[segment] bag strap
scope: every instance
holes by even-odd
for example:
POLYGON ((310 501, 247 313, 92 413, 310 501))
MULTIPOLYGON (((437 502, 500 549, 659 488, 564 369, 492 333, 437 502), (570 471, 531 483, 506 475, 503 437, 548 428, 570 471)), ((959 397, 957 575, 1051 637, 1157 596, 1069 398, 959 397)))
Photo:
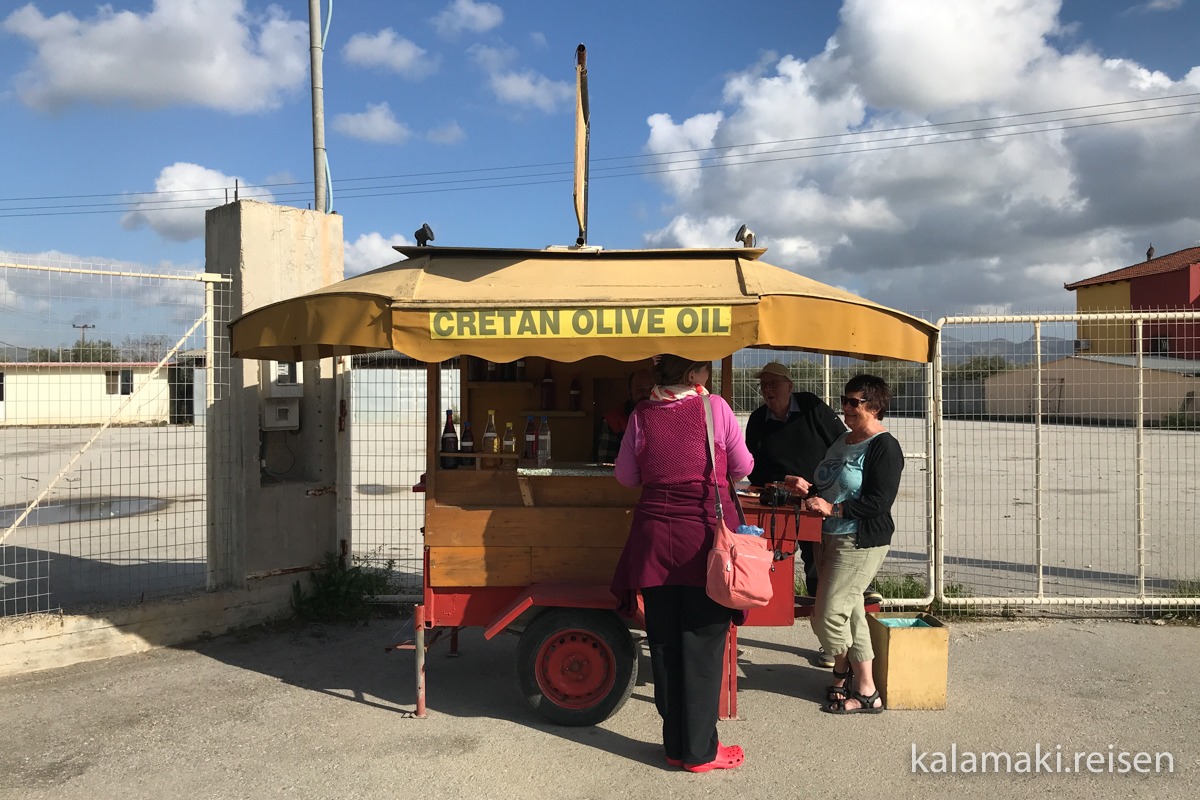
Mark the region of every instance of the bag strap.
MULTIPOLYGON (((713 469, 717 518, 722 523, 724 519, 720 488, 716 472, 714 419, 711 404, 710 396, 706 394, 702 396, 705 414, 708 452, 713 469)), ((741 524, 745 524, 744 513, 735 491, 733 497, 736 510, 741 524)), ((733 482, 727 470, 727 480, 732 487, 733 482)))

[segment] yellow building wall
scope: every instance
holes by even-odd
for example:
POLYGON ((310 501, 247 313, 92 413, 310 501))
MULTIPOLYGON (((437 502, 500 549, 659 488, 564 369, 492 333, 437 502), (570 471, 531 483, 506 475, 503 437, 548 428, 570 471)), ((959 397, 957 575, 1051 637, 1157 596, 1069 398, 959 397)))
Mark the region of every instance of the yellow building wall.
MULTIPOLYGON (((1126 355, 1134 352, 1133 345, 1132 323, 1099 322, 1080 321, 1077 327, 1079 340, 1089 343, 1088 348, 1080 352, 1091 355, 1126 355)), ((1076 289, 1077 314, 1131 311, 1130 281, 1121 281, 1076 289)))
POLYGON ((17 364, 5 364, 2 369, 5 374, 5 401, 0 425, 100 425, 112 418, 116 424, 159 424, 168 422, 170 409, 167 370, 163 368, 153 380, 148 379, 152 366, 110 367, 86 365, 47 368, 17 364), (125 395, 117 394, 107 394, 106 371, 123 369, 133 369, 133 395, 125 395))

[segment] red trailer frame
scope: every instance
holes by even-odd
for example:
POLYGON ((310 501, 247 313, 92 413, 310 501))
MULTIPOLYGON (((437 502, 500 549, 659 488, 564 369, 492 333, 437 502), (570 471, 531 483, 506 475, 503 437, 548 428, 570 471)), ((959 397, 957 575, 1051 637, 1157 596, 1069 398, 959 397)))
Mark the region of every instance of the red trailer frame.
MULTIPOLYGON (((424 652, 446 632, 450 632, 450 653, 457 656, 457 634, 462 627, 481 627, 488 641, 525 617, 557 609, 583 609, 618 614, 618 602, 607 585, 542 583, 521 587, 475 587, 437 588, 430 585, 426 565, 422 603, 415 608, 414 637, 397 647, 416 650, 418 667, 416 716, 423 719, 428 714, 424 674, 424 652)), ((812 599, 795 593, 795 555, 799 541, 821 542, 821 516, 792 507, 769 507, 750 499, 742 501, 747 522, 760 526, 776 551, 776 567, 772 574, 773 598, 767 606, 748 611, 742 626, 792 626, 796 619, 811 615, 812 599)), ((614 688, 609 680, 614 654, 585 629, 577 630, 578 638, 550 657, 536 659, 533 676, 520 676, 533 681, 550 700, 579 711, 587 708, 587 701, 603 699, 614 688)), ((729 627, 720 701, 720 719, 737 719, 737 626, 729 627)), ((635 614, 621 618, 633 629, 645 628, 640 600, 635 614)), ((879 611, 879 604, 868 604, 867 611, 879 611)))

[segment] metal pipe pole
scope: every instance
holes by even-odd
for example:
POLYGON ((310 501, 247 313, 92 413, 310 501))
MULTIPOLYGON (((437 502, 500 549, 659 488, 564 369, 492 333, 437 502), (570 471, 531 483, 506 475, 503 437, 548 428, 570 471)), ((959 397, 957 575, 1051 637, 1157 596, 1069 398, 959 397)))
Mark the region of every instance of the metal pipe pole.
POLYGON ((309 0, 310 46, 314 164, 314 210, 326 212, 326 155, 324 129, 323 90, 323 67, 322 24, 320 18, 320 0, 309 0))
POLYGON ((1135 322, 1137 388, 1135 428, 1136 502, 1136 532, 1137 594, 1138 598, 1145 598, 1146 578, 1146 486, 1145 463, 1145 429, 1144 425, 1145 403, 1144 322, 1141 318, 1135 322))
POLYGON ((1035 348, 1034 352, 1035 372, 1033 392, 1035 425, 1034 457, 1035 461, 1034 469, 1035 537, 1037 589, 1037 598, 1044 598, 1044 581, 1045 569, 1043 523, 1043 489, 1044 485, 1043 430, 1043 410, 1042 331, 1040 322, 1034 322, 1035 348))

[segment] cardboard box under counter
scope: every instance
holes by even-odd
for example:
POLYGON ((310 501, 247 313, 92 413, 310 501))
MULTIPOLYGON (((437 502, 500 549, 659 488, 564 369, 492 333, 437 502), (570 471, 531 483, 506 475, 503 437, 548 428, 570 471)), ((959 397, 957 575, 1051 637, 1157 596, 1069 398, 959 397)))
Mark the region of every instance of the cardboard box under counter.
POLYGON ((867 614, 867 620, 875 656, 873 666, 875 681, 886 708, 896 710, 932 710, 945 708, 948 678, 948 628, 937 618, 923 612, 882 612, 867 614))

